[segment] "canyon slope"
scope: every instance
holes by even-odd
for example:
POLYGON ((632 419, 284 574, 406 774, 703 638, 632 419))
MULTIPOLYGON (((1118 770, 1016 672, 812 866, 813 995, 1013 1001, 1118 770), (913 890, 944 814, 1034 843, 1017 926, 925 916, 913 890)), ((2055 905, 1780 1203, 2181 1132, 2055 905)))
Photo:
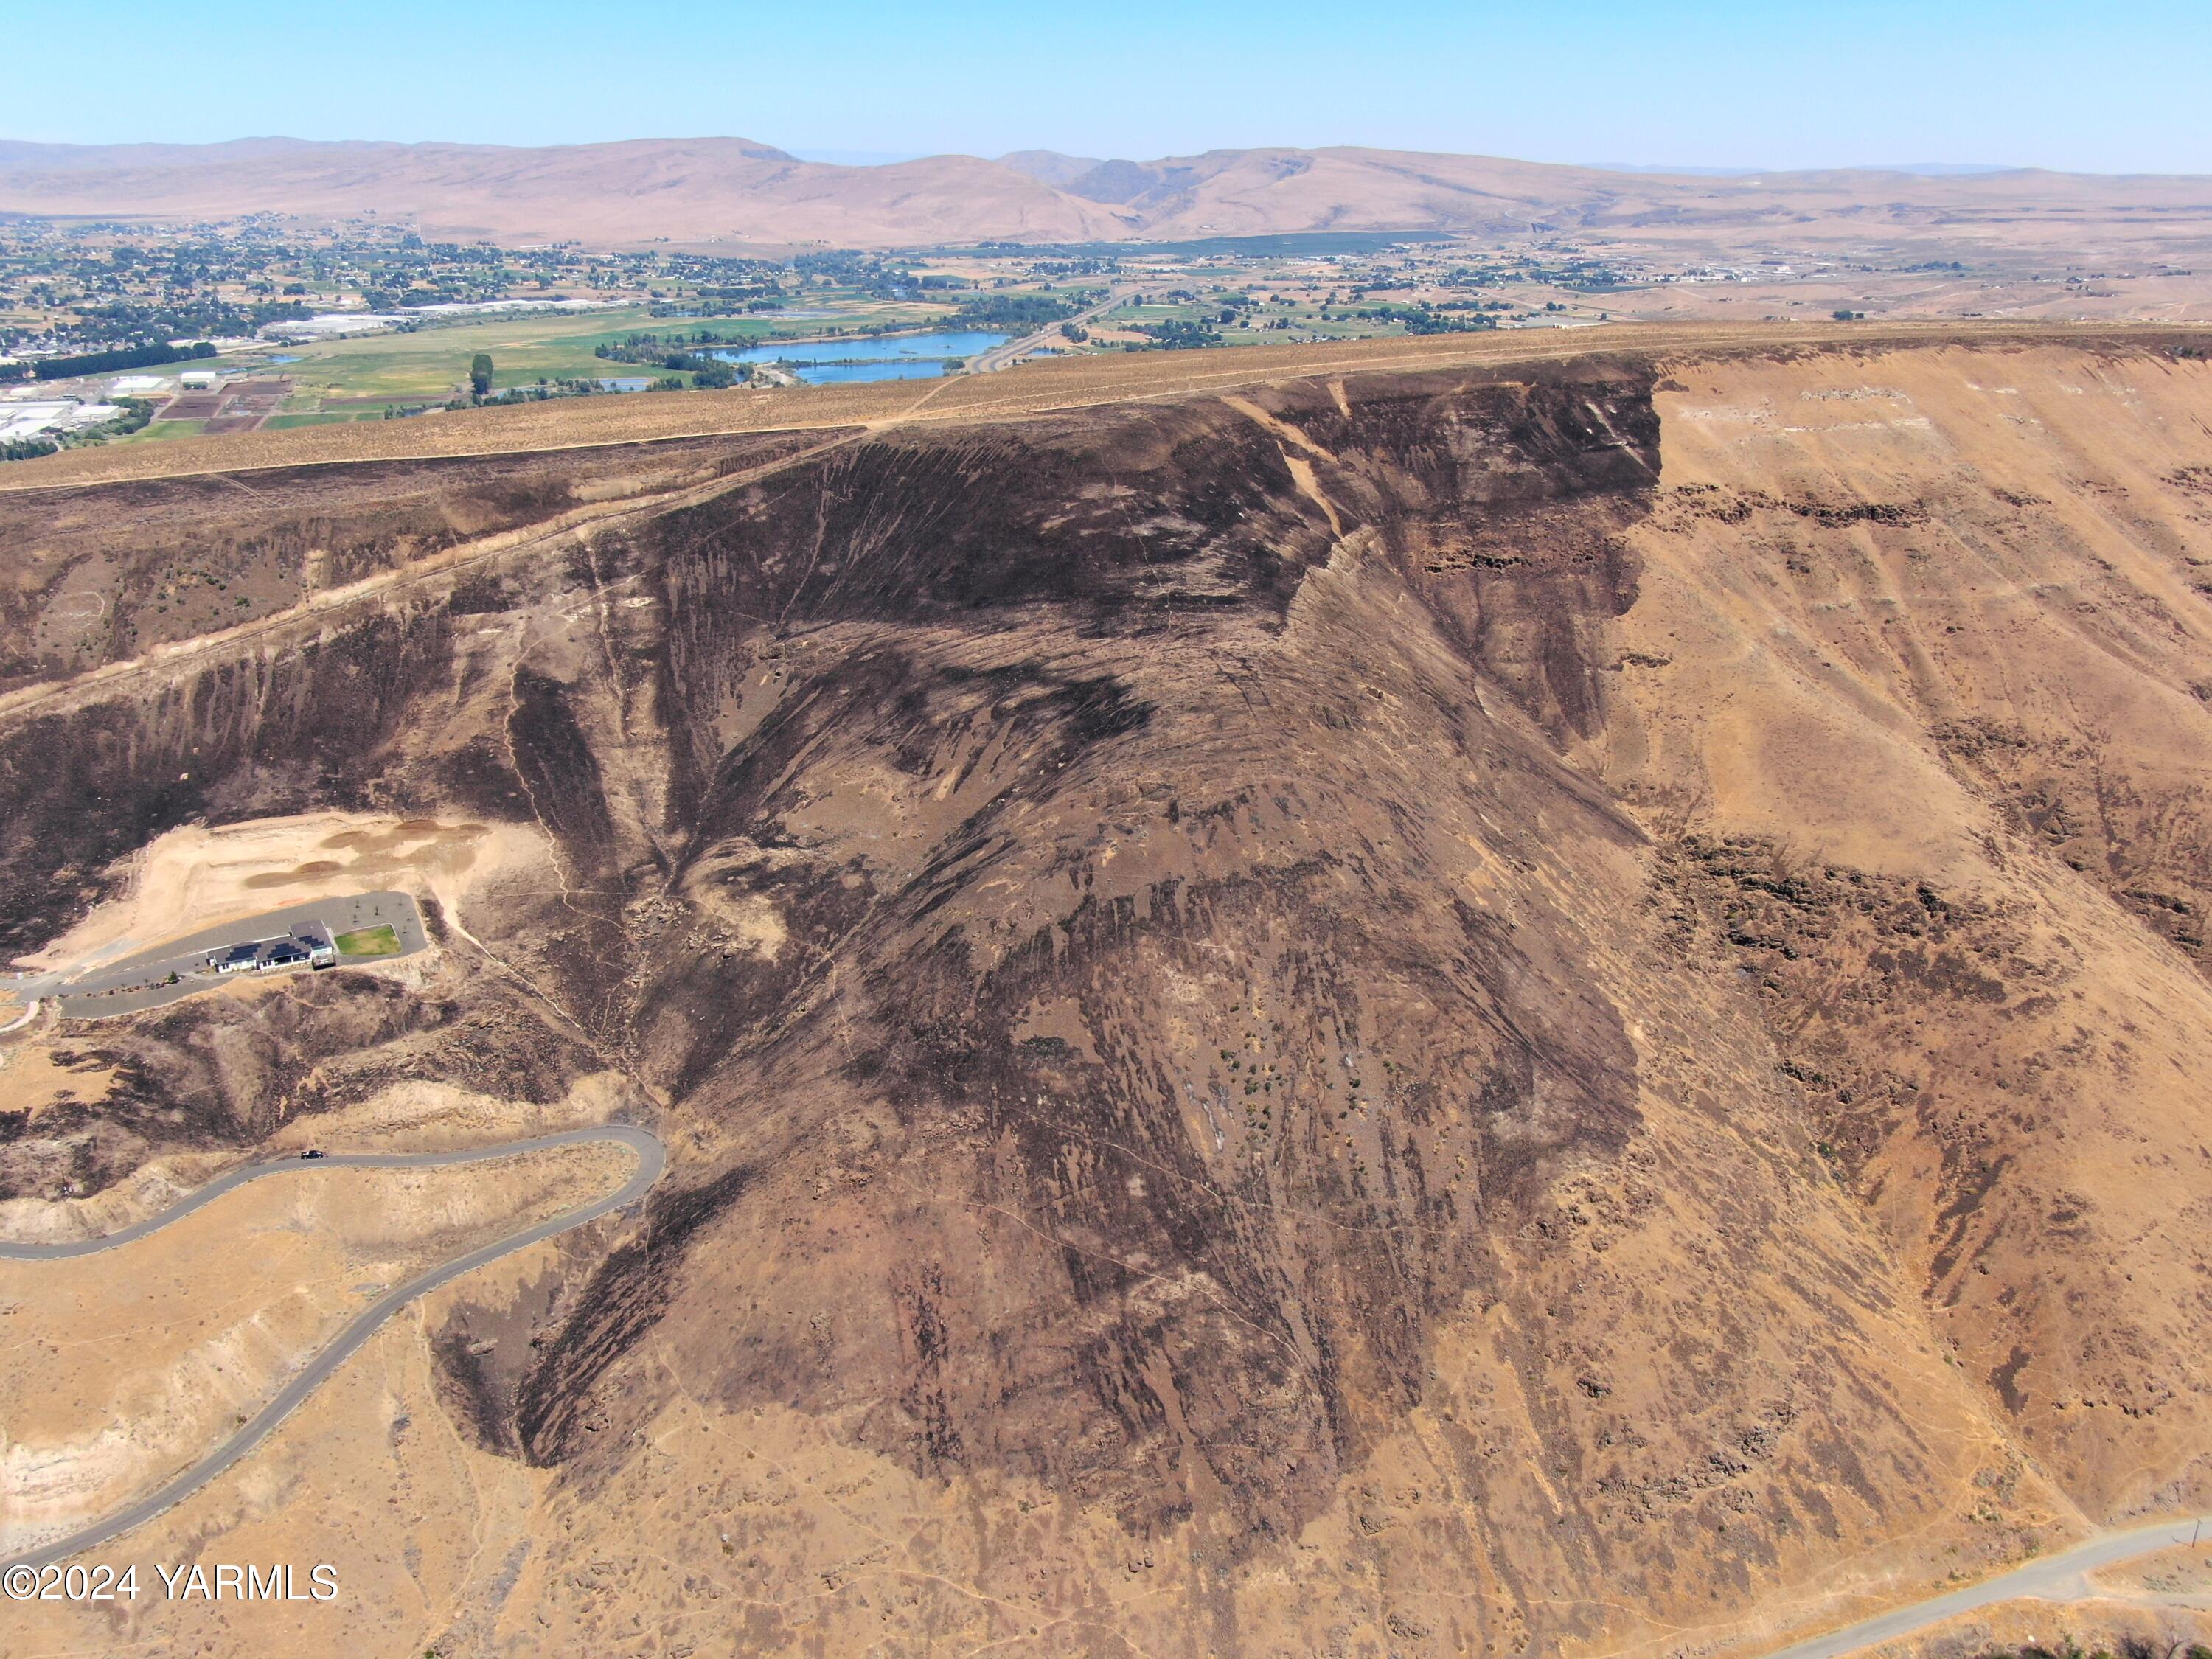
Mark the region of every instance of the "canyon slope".
POLYGON ((1887 268, 1905 247, 1944 258, 2024 257, 2051 267, 2072 258, 2103 274, 2150 263, 2187 264, 2212 248, 2212 190, 2202 177, 2069 175, 2034 169, 1942 177, 1855 168, 1727 178, 1630 173, 1489 157, 1340 147, 1232 149, 1139 162, 1023 152, 995 161, 947 155, 868 167, 802 161, 771 146, 740 138, 648 139, 534 149, 474 144, 313 142, 268 137, 220 144, 82 146, 0 143, 0 212, 177 222, 266 213, 322 222, 374 214, 442 240, 630 246, 664 241, 738 252, 817 246, 871 248, 1010 241, 1054 244, 1326 232, 1416 230, 1495 237, 1589 235, 1711 251, 1787 246, 1875 258, 1887 268))
POLYGON ((940 415, 912 401, 801 427, 368 460, 229 442, 198 475, 85 481, 35 462, 0 481, 0 944, 45 962, 317 891, 400 884, 422 894, 438 946, 404 970, 314 975, 106 1021, 25 1025, 0 1069, 0 1207, 20 1226, 127 1203, 149 1171, 320 1136, 628 1118, 664 1136, 671 1167, 650 1203, 459 1285, 389 1328, 248 1464, 150 1525, 132 1547, 333 1560, 349 1591, 335 1610, 166 1605, 0 1612, 27 1638, 266 1648, 296 1630, 453 1656, 551 1651, 1741 1654, 2212 1493, 2212 358, 2201 332, 2026 331, 1848 339, 1737 333, 1433 344, 1425 355, 1193 354, 1221 383, 940 415))

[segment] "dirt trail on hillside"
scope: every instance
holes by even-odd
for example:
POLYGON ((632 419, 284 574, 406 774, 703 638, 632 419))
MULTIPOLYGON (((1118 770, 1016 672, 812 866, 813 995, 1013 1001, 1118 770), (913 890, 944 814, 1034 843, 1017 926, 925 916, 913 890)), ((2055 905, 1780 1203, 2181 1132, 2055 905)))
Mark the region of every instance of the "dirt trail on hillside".
MULTIPOLYGON (((634 1245, 539 1255, 389 1330, 265 1451, 156 1523, 145 1548, 266 1542, 293 1516, 362 1591, 330 1632, 453 1654, 707 1645, 1040 1651, 1753 1654, 2137 1516, 2204 1506, 2212 1473, 2203 1171, 2211 1166, 2212 364, 2170 336, 1715 334, 1632 351, 1569 338, 993 377, 823 443, 773 436, 253 475, 253 498, 191 477, 0 496, 11 606, 39 617, 100 573, 106 620, 28 636, 0 723, 0 941, 32 950, 121 914, 165 852, 313 823, 485 824, 515 849, 454 881, 451 939, 406 984, 339 975, 43 1040, 39 1102, 0 1142, 0 1182, 31 1202, 362 1113, 431 1079, 518 1117, 591 1097, 652 1120, 672 1158, 634 1245), (128 649, 149 598, 253 557, 274 606, 259 632, 128 649), (389 1455, 330 1474, 328 1448, 368 1431, 389 1455), (295 611, 311 565, 365 587, 295 611), (123 558, 106 499, 161 535, 123 558), (621 509, 582 525, 562 515, 619 486, 621 509)), ((135 1612, 106 1636, 238 1646, 276 1637, 255 1608, 161 1608, 135 1612)))
POLYGON ((1328 375, 1560 363, 1617 351, 1653 355, 1747 351, 1787 355, 1806 349, 1878 350, 1946 339, 1988 344, 2136 343, 2145 347, 2212 337, 2212 325, 2114 322, 2091 325, 1947 321, 1863 323, 1841 331, 1834 324, 1641 324, 1186 352, 1115 354, 1025 366, 1018 374, 955 377, 933 384, 917 403, 908 382, 664 397, 573 400, 467 411, 446 418, 296 428, 231 438, 86 449, 10 466, 0 477, 0 491, 37 491, 143 479, 390 459, 420 460, 618 446, 702 437, 891 423, 906 410, 932 421, 1013 421, 1077 410, 1328 375))

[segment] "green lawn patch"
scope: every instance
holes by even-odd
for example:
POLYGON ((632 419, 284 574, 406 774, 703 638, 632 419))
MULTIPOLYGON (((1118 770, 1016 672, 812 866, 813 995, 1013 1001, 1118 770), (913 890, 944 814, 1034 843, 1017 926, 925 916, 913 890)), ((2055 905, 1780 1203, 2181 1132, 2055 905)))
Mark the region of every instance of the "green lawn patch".
POLYGON ((334 941, 337 951, 344 957, 370 957, 398 955, 402 948, 393 927, 389 924, 380 924, 337 935, 334 941))

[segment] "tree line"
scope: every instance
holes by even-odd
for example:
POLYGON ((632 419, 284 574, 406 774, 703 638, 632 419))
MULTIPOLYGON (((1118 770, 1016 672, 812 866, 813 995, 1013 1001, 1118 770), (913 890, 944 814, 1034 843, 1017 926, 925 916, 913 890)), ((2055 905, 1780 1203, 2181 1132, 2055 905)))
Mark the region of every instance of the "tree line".
POLYGON ((217 356, 216 349, 210 342, 204 341, 182 348, 163 343, 39 360, 32 368, 36 379, 47 380, 154 366, 217 356))

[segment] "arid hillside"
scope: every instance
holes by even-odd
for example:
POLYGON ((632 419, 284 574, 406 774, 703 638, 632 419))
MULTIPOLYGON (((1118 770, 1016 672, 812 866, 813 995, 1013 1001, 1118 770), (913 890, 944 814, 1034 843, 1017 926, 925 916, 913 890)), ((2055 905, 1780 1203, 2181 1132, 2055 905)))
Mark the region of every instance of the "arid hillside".
POLYGON ((872 167, 807 162, 748 139, 650 139, 536 149, 449 143, 324 143, 270 138, 201 146, 0 144, 0 212, 172 221, 271 213, 319 220, 369 213, 414 222, 426 236, 529 243, 574 238, 599 246, 658 241, 766 249, 818 244, 867 248, 1008 240, 1032 243, 1167 240, 1320 231, 1427 230, 1494 236, 1632 234, 1638 241, 1720 250, 1776 245, 1878 255, 1887 265, 1899 249, 1942 247, 1944 259, 2022 255, 2053 266, 2064 255, 2108 274, 2148 261, 2189 262, 2212 249, 2212 188, 2200 177, 2068 175, 2032 169, 1943 178, 1859 169, 1718 178, 1630 173, 1498 158, 1341 147, 1234 149, 1140 162, 1024 152, 996 161, 948 155, 872 167))
POLYGON ((942 156, 882 167, 801 162, 782 151, 739 138, 635 140, 535 149, 489 145, 262 140, 218 145, 19 146, 0 148, 0 208, 46 215, 120 214, 161 222, 265 213, 324 219, 370 212, 415 221, 427 234, 525 241, 578 238, 600 246, 660 240, 758 242, 770 246, 823 241, 870 247, 957 240, 1081 240, 1121 230, 1106 210, 1060 193, 1012 169, 969 156, 942 156))
POLYGON ((1729 342, 1397 365, 1239 355, 1246 380, 934 419, 911 405, 800 429, 64 484, 0 493, 0 943, 45 960, 181 925, 184 908, 395 883, 424 896, 438 948, 402 975, 337 974, 0 1037, 0 1195, 17 1221, 129 1201, 150 1170, 242 1156, 272 1139, 626 1116, 662 1133, 672 1165, 647 1208, 447 1290, 384 1334, 251 1461, 136 1535, 141 1554, 223 1546, 337 1562, 351 1593, 331 1610, 167 1605, 0 1611, 30 1642, 270 1649, 299 1632, 441 1653, 1741 1654, 2212 1492, 2212 363, 2201 335, 2054 333, 1826 346, 1746 331, 1729 342))

